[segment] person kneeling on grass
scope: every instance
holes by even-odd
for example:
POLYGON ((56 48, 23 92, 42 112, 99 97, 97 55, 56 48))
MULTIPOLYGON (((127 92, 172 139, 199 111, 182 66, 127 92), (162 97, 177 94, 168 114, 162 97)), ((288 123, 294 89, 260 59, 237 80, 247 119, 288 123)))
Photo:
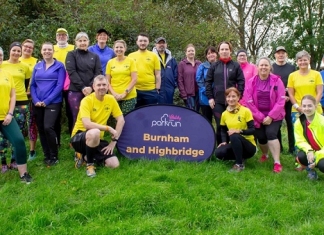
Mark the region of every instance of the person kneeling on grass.
POLYGON ((222 142, 217 148, 215 153, 216 157, 222 160, 235 160, 235 164, 230 171, 235 171, 239 172, 245 169, 243 162, 244 160, 250 158, 255 154, 256 150, 256 145, 253 134, 255 129, 254 127, 254 123, 251 111, 247 107, 241 106, 238 102, 240 98, 240 92, 236 88, 232 87, 233 88, 228 88, 225 92, 226 101, 228 105, 226 109, 222 114, 220 123, 221 131, 221 136, 222 142), (227 143, 228 135, 231 143, 227 143))
MULTIPOLYGON (((98 163, 104 163, 105 167, 116 168, 120 165, 118 159, 114 154, 114 148, 123 128, 125 121, 119 106, 115 98, 111 94, 106 94, 108 90, 108 81, 105 76, 99 75, 94 78, 93 87, 94 93, 91 94, 82 99, 76 122, 72 132, 71 144, 75 151, 80 153, 84 156, 86 154, 87 168, 86 172, 89 177, 94 177, 96 174, 94 164, 94 160, 98 163), (107 121, 111 114, 117 120, 116 129, 106 125, 107 121), (103 139, 105 131, 111 133, 112 137, 111 142, 109 143, 103 139)), ((79 159, 80 162, 83 159, 79 159)), ((80 166, 83 164, 77 164, 80 166)))
POLYGON ((303 112, 300 116, 296 121, 294 125, 294 130, 296 145, 299 150, 297 157, 297 161, 301 164, 306 167, 307 165, 308 176, 311 180, 316 180, 318 177, 314 167, 318 167, 320 171, 324 173, 324 117, 316 111, 317 103, 314 97, 310 95, 305 95, 302 99, 301 103, 303 112))

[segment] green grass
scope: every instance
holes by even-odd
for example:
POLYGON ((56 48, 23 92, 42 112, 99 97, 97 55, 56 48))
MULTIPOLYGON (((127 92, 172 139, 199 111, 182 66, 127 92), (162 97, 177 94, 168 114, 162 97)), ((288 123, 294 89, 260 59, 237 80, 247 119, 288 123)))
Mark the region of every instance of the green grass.
POLYGON ((133 161, 120 157, 121 165, 119 169, 97 168, 97 175, 94 179, 86 176, 84 167, 79 170, 75 169, 71 150, 66 147, 69 138, 65 137, 65 145, 60 150, 60 163, 51 169, 44 166, 38 145, 38 159, 28 164, 29 170, 34 179, 32 184, 26 185, 19 182, 18 173, 11 171, 0 176, 0 234, 150 234, 250 234, 322 234, 323 222, 323 207, 324 203, 323 190, 324 175, 319 174, 320 180, 313 182, 306 179, 306 172, 294 172, 294 160, 292 156, 282 155, 283 172, 277 175, 272 172, 273 162, 258 163, 260 152, 246 163, 246 170, 240 173, 229 173, 232 163, 213 160, 201 163, 176 162, 169 160, 152 161, 144 160, 133 161))

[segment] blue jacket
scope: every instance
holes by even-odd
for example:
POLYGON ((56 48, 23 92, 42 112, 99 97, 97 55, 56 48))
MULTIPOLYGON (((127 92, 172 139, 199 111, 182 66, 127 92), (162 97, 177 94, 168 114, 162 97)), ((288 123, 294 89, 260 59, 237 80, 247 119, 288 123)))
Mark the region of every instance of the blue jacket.
POLYGON ((97 45, 99 44, 97 44, 90 46, 88 49, 89 51, 94 53, 98 55, 100 59, 102 70, 102 74, 105 75, 106 73, 106 68, 108 61, 116 56, 114 52, 110 47, 106 46, 102 49, 97 45))
POLYGON ((46 106, 48 105, 62 102, 62 94, 64 82, 66 75, 64 64, 60 62, 55 59, 53 66, 52 64, 46 71, 46 66, 44 61, 39 62, 35 65, 32 76, 31 81, 30 91, 31 93, 32 101, 35 105, 38 102, 45 102, 46 106))
POLYGON ((199 92, 199 103, 202 105, 209 105, 207 96, 206 95, 205 81, 207 76, 208 69, 209 69, 211 64, 207 61, 203 62, 205 63, 200 64, 197 70, 196 77, 196 81, 198 86, 199 92))
POLYGON ((159 103, 168 104, 173 104, 173 99, 175 88, 177 87, 178 71, 178 66, 176 60, 172 57, 171 53, 167 48, 165 52, 166 58, 165 68, 164 66, 161 58, 156 48, 154 46, 153 51, 153 52, 157 54, 161 64, 161 84, 159 96, 159 103))

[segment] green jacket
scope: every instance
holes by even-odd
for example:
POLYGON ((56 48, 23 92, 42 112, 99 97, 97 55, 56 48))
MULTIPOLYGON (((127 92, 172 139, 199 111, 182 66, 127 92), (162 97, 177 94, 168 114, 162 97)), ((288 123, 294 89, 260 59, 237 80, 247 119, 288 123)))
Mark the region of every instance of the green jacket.
MULTIPOLYGON (((316 112, 315 111, 315 116, 312 122, 310 123, 309 128, 313 134, 315 140, 318 145, 320 146, 321 150, 315 152, 316 161, 316 165, 320 159, 324 158, 324 117, 320 114, 316 112)), ((296 145, 298 148, 306 153, 313 148, 311 146, 306 135, 306 117, 303 113, 296 121, 294 125, 294 129, 295 141, 296 145)))

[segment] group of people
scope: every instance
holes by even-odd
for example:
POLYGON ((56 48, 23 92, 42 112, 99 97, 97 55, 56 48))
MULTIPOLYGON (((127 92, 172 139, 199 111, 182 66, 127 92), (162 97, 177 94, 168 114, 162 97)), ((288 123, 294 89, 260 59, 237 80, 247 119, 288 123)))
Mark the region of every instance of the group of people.
MULTIPOLYGON (((202 63, 195 58, 195 47, 190 43, 185 50, 185 58, 178 63, 167 48, 167 40, 163 37, 157 38, 152 52, 148 50, 149 36, 143 33, 139 34, 136 41, 139 50, 126 56, 127 44, 122 40, 115 41, 111 49, 107 44, 111 34, 105 29, 98 29, 96 36, 96 44, 91 46, 88 35, 84 32, 78 33, 75 38, 75 45, 68 44, 69 35, 66 29, 58 28, 56 34, 57 45, 48 42, 42 43, 41 50, 42 59, 38 62, 32 55, 35 44, 30 38, 21 43, 13 42, 9 49, 9 59, 3 62, 3 49, 0 50, 0 89, 6 100, 0 106, 0 152, 3 173, 10 169, 18 169, 22 181, 28 183, 32 180, 27 170, 27 155, 23 137, 29 135, 30 143, 29 161, 36 158, 35 146, 38 132, 46 166, 52 166, 58 163, 61 129, 61 112, 63 101, 65 105, 69 132, 71 136, 71 145, 75 151, 76 168, 86 163, 86 174, 90 177, 96 176, 94 163, 113 168, 119 167, 119 160, 113 152, 124 125, 125 121, 123 116, 135 108, 152 104, 173 104, 174 91, 177 87, 186 107, 199 111, 211 122, 215 117, 217 142, 216 157, 225 160, 235 160, 232 171, 240 171, 245 168, 244 161, 255 154, 257 142, 262 152, 261 161, 266 161, 270 152, 274 160, 273 171, 278 173, 283 170, 280 161, 281 137, 280 130, 283 118, 286 118, 290 153, 295 153, 295 133, 297 147, 306 154, 298 154, 298 162, 302 165, 320 161, 321 142, 313 129, 313 119, 320 124, 321 116, 315 115, 311 106, 318 107, 323 91, 323 83, 319 73, 309 69, 310 58, 308 52, 302 51, 295 56, 299 70, 295 72, 295 67, 287 63, 287 53, 284 47, 278 47, 275 52, 276 62, 273 66, 267 57, 260 58, 255 66, 247 62, 247 53, 244 49, 237 51, 237 62, 232 60, 233 46, 228 42, 221 42, 217 48, 210 46, 205 50, 206 62, 202 63), (6 156, 9 141, 12 146, 11 164, 7 165, 6 156), (110 143, 104 140, 104 131, 112 134, 110 143), (115 127, 107 124, 110 116, 116 118, 115 127), (302 126, 299 132, 293 128, 293 124, 302 126)), ((314 168, 307 167, 314 176, 314 168)))

